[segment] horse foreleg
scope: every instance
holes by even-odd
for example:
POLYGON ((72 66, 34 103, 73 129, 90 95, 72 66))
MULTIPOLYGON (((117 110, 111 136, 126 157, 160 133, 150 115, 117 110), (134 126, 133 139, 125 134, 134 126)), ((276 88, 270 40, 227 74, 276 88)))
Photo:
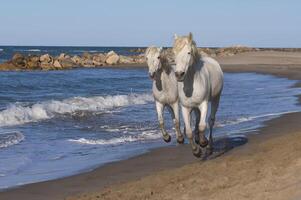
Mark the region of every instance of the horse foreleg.
POLYGON ((202 152, 201 151, 200 147, 195 142, 193 136, 192 130, 190 124, 191 117, 190 112, 191 112, 191 108, 187 108, 183 106, 182 107, 182 111, 183 119, 185 124, 185 128, 186 134, 189 140, 192 150, 193 154, 197 157, 200 157, 202 152))
POLYGON ((200 116, 201 115, 200 112, 199 108, 194 108, 193 110, 195 114, 195 127, 194 132, 195 142, 198 144, 200 144, 199 132, 199 128, 200 116))
POLYGON ((199 134, 200 142, 200 146, 204 148, 205 147, 208 145, 208 141, 205 135, 206 127, 206 120, 208 108, 208 101, 204 101, 199 107, 201 114, 199 125, 199 134))
POLYGON ((209 153, 212 154, 213 152, 213 125, 214 127, 216 113, 218 109, 220 97, 220 95, 218 95, 218 96, 214 98, 211 102, 211 111, 209 119, 209 125, 210 129, 209 138, 209 147, 208 145, 209 153))
POLYGON ((177 141, 179 144, 183 144, 184 142, 184 137, 181 132, 180 128, 179 113, 179 106, 178 101, 174 103, 175 104, 170 105, 173 113, 172 116, 176 132, 177 137, 177 141))
POLYGON ((161 102, 156 101, 156 107, 158 118, 160 129, 162 133, 164 141, 166 142, 170 142, 171 141, 171 137, 166 131, 164 125, 163 110, 164 112, 164 104, 160 103, 161 102))

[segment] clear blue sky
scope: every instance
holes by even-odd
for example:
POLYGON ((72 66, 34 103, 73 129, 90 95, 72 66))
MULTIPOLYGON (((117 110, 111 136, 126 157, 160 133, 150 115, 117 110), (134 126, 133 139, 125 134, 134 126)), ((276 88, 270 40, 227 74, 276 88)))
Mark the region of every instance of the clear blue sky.
POLYGON ((0 0, 0 18, 1 22, 0 35, 0 45, 45 45, 100 46, 143 46, 152 45, 171 46, 174 33, 185 34, 192 31, 198 46, 227 46, 235 44, 240 44, 261 47, 301 47, 301 1, 296 0, 169 0, 42 0, 0 0))

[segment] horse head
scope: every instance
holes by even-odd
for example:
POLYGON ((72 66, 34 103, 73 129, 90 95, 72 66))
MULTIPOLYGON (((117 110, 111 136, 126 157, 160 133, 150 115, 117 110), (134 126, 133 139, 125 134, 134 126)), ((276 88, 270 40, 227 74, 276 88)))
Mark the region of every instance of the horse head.
POLYGON ((163 49, 161 46, 160 48, 154 46, 148 47, 145 52, 145 56, 148 67, 150 79, 154 79, 156 72, 162 68, 161 56, 162 56, 163 49))
POLYGON ((186 73, 189 67, 190 66, 197 60, 199 60, 199 55, 196 47, 196 43, 194 42, 192 32, 191 34, 190 32, 188 36, 178 36, 175 34, 173 50, 175 57, 175 64, 176 62, 175 70, 175 74, 178 81, 183 81, 186 73))

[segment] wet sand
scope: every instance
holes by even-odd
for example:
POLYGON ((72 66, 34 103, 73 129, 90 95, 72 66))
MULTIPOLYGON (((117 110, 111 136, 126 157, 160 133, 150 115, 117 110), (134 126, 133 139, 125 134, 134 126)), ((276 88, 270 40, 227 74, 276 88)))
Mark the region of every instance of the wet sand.
MULTIPOLYGON (((89 172, 61 179, 39 183, 31 184, 18 188, 11 189, 0 193, 0 200, 12 200, 17 199, 32 200, 77 199, 81 200, 96 199, 219 199, 295 199, 301 198, 301 113, 291 113, 267 122, 265 127, 260 130, 245 137, 224 138, 215 141, 215 154, 204 161, 193 158, 189 145, 158 148, 147 153, 130 159, 109 164, 89 172)), ((291 79, 301 80, 301 54, 286 52, 250 52, 229 57, 218 58, 225 72, 255 72, 274 75, 291 79)))

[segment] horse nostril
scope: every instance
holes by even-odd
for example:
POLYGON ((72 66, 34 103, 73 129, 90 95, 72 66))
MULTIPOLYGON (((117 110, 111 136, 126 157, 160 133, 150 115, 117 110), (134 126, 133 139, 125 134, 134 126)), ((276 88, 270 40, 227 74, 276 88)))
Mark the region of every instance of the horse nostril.
POLYGON ((154 77, 154 73, 149 73, 149 77, 153 79, 154 77))
POLYGON ((185 73, 186 72, 175 72, 176 77, 179 78, 183 77, 185 73))

